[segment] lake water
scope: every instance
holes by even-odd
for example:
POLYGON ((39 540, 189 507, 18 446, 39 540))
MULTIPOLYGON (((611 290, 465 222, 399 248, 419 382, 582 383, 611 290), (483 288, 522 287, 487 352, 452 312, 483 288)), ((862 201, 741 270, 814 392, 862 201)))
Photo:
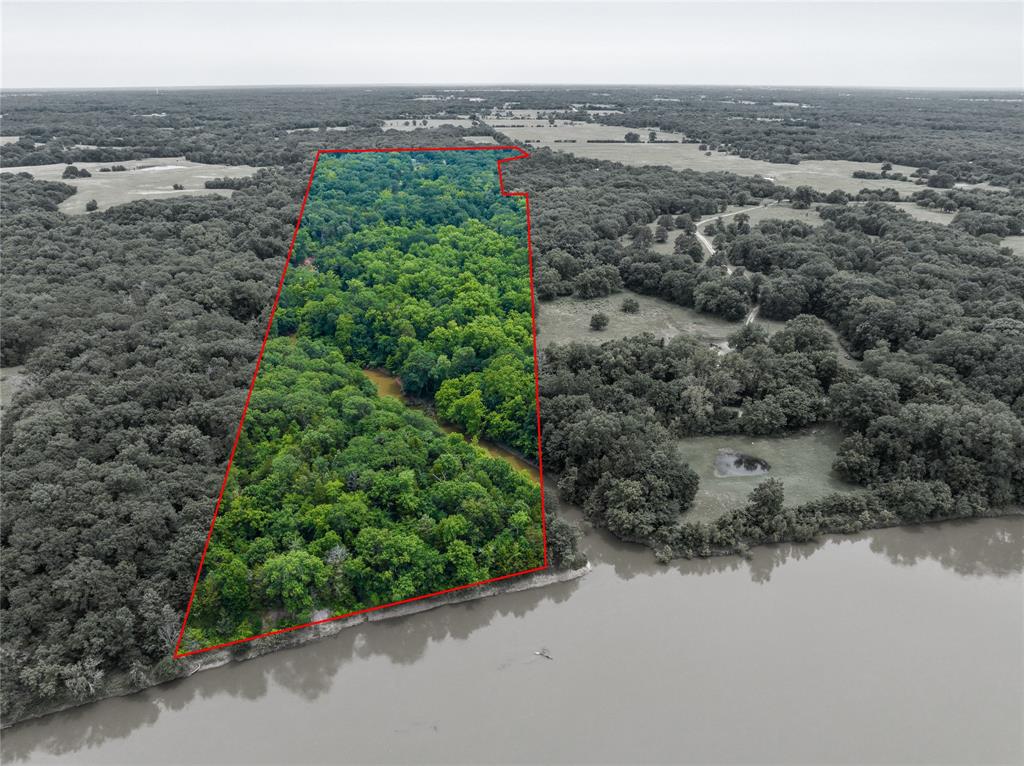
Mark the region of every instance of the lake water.
POLYGON ((334 638, 210 671, 127 698, 109 700, 17 727, 3 737, 6 757, 15 763, 479 763, 540 762, 615 763, 1021 763, 1024 713, 1024 599, 1021 592, 1024 519, 1018 517, 878 531, 814 544, 757 548, 749 561, 733 557, 660 566, 646 549, 614 543, 601 532, 589 531, 585 542, 595 570, 580 580, 354 628, 334 638), (546 648, 552 661, 533 654, 546 648))

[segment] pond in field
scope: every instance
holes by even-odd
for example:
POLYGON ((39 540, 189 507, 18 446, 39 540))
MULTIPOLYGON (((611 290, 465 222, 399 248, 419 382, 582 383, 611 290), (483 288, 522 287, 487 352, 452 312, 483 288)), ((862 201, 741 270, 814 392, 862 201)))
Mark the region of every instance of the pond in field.
POLYGON ((771 467, 768 462, 760 458, 730 449, 719 449, 714 458, 714 474, 716 478, 720 478, 740 476, 758 476, 768 474, 771 467))
POLYGON ((22 764, 337 764, 682 763, 695 764, 1010 764, 1024 760, 1024 602, 1021 598, 1024 519, 1016 517, 883 530, 811 544, 758 547, 748 560, 732 557, 657 565, 648 549, 616 543, 601 531, 588 529, 583 543, 594 569, 580 580, 441 608, 415 615, 354 627, 334 637, 199 674, 128 697, 108 700, 7 730, 2 744, 7 762, 22 764))
POLYGON ((786 505, 799 505, 835 492, 861 492, 862 488, 844 481, 832 469, 832 463, 843 438, 839 429, 830 423, 776 437, 761 437, 733 435, 687 437, 677 441, 677 453, 698 474, 700 485, 692 508, 684 514, 685 521, 712 520, 730 510, 743 507, 751 491, 769 476, 783 482, 786 505))

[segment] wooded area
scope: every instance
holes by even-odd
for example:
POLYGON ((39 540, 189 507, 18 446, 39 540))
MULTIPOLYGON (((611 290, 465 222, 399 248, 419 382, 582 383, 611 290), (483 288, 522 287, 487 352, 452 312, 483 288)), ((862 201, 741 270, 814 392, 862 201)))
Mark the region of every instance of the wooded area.
POLYGON ((397 401, 380 399, 361 368, 385 368, 400 378, 404 392, 430 403, 442 423, 454 424, 470 439, 482 436, 538 457, 525 209, 519 199, 500 196, 496 163, 507 151, 321 155, 269 342, 255 385, 181 652, 187 651, 320 619, 543 566, 540 487, 527 475, 473 447, 458 435, 447 436, 431 419, 397 401))
MULTIPOLYGON (((469 135, 510 143, 485 121, 514 97, 519 107, 637 130, 654 127, 771 160, 858 159, 918 166, 953 183, 987 182, 1007 189, 919 187, 912 199, 891 189, 852 194, 780 186, 763 177, 627 166, 538 148, 506 168, 506 188, 531 191, 536 296, 549 304, 614 300, 603 331, 541 351, 541 410, 545 464, 565 504, 579 503, 593 523, 652 547, 661 559, 741 551, 752 545, 907 522, 1008 512, 1024 503, 1024 260, 1001 240, 1022 231, 1020 125, 1011 104, 945 92, 905 114, 903 92, 766 91, 754 100, 729 89, 606 89, 619 114, 589 114, 585 90, 465 91, 466 104, 421 100, 418 88, 52 93, 5 102, 4 133, 21 138, 0 148, 4 166, 104 162, 156 156, 263 167, 250 178, 208 179, 207 187, 234 191, 230 198, 165 196, 69 216, 56 207, 103 171, 58 182, 3 175, 2 364, 25 373, 3 414, 0 537, 4 647, 0 691, 5 721, 175 678, 189 668, 170 659, 313 157, 317 148, 462 144, 469 135), (856 491, 787 505, 784 485, 769 476, 744 505, 712 520, 692 520, 698 477, 675 450, 682 439, 699 435, 784 435, 834 422, 845 434, 834 468, 856 491), (623 316, 644 316, 636 298, 731 321, 756 314, 785 326, 738 325, 725 350, 690 338, 639 334, 602 343, 623 316), (382 120, 436 117, 443 108, 485 120, 470 127, 383 131, 382 120), (821 219, 752 222, 724 211, 776 201, 821 219), (950 226, 916 221, 888 201, 956 214, 950 226), (776 102, 808 102, 776 122, 776 102)), ((238 520, 220 550, 226 600, 203 599, 198 616, 205 641, 253 630, 266 612, 341 609, 535 560, 534 488, 408 408, 374 397, 359 368, 385 367, 444 421, 533 457, 532 353, 522 276, 507 271, 507 258, 524 236, 515 203, 472 186, 456 194, 424 165, 416 195, 397 187, 398 168, 343 221, 329 214, 332 195, 358 199, 359 173, 323 178, 309 207, 267 354, 269 386, 252 412, 230 498, 238 520), (321 441, 289 437, 278 403, 298 386, 321 441), (372 562, 382 548, 409 553, 409 569, 386 581, 372 562), (240 522, 261 508, 279 524, 272 531, 240 522), (452 494, 423 490, 428 473, 454 485, 452 494), (388 450, 403 462, 376 466, 371 458, 388 450), (265 445, 292 439, 279 461, 265 445), (371 521, 387 533, 374 539, 359 532, 371 521), (317 496, 331 481, 339 502, 317 496)), ((578 528, 549 514, 549 557, 557 565, 579 565, 578 528)))

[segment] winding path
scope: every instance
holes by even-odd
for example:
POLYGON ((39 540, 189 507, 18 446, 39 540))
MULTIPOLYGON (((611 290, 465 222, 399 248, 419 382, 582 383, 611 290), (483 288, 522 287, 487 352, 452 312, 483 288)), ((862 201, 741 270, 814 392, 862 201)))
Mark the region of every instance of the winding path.
MULTIPOLYGON (((734 216, 740 213, 745 213, 762 208, 777 205, 776 200, 763 205, 759 205, 727 213, 717 215, 713 218, 698 224, 695 232, 695 236, 706 251, 709 257, 714 255, 716 251, 710 240, 702 233, 701 227, 719 219, 734 216)), ((732 275, 735 267, 727 262, 725 265, 728 273, 732 275)))

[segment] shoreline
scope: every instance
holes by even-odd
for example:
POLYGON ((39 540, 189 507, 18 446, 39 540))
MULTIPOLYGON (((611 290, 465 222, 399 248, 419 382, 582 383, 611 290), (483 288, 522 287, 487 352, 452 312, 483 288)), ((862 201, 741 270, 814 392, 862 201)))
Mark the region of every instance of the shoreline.
POLYGON ((581 568, 568 570, 548 570, 487 585, 483 585, 357 615, 262 639, 175 660, 167 658, 183 671, 156 682, 116 689, 116 681, 110 693, 87 701, 58 704, 41 711, 29 713, 13 721, 3 721, 0 730, 8 730, 24 723, 110 699, 128 696, 175 681, 184 680, 199 672, 260 657, 284 649, 298 648, 308 643, 335 636, 345 630, 359 625, 414 615, 441 607, 572 581, 580 578, 591 572, 592 566, 589 562, 581 568))

